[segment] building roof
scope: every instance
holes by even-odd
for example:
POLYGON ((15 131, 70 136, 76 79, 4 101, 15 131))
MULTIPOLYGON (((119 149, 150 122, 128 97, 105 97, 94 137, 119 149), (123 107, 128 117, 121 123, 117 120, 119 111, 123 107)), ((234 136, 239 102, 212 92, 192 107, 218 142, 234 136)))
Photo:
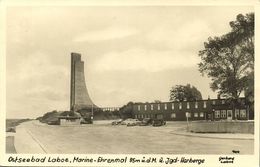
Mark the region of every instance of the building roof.
MULTIPOLYGON (((185 103, 189 102, 190 103, 194 102, 209 101, 218 101, 225 100, 226 101, 230 99, 201 99, 203 100, 189 101, 174 101, 160 102, 136 102, 133 104, 156 104, 171 103, 181 103, 179 102, 185 103)), ((240 98, 239 99, 239 100, 244 99, 246 98, 242 97, 240 98)))

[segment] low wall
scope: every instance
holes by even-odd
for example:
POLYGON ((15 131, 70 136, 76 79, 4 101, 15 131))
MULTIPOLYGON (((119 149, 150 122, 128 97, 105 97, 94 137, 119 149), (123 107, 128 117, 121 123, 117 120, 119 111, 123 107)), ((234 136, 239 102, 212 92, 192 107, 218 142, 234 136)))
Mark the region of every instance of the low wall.
POLYGON ((189 131, 199 133, 249 133, 254 134, 254 122, 252 121, 234 121, 230 122, 226 121, 225 122, 217 121, 215 122, 191 122, 189 125, 189 131))

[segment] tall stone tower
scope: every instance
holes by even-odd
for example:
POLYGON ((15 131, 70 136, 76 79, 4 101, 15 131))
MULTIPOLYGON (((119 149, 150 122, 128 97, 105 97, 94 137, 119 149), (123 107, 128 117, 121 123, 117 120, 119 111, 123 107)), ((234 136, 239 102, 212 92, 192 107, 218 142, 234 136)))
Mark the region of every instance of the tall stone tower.
POLYGON ((84 68, 84 63, 85 62, 81 61, 81 54, 77 53, 71 53, 71 75, 70 94, 70 110, 73 111, 77 111, 81 109, 87 108, 96 107, 96 106, 92 101, 89 96, 86 85, 85 81, 84 68))

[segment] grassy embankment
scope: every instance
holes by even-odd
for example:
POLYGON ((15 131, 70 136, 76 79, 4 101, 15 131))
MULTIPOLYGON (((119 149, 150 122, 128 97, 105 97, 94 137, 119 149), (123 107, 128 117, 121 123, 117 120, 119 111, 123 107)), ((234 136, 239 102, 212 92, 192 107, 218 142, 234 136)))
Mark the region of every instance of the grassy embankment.
POLYGON ((15 132, 15 127, 24 122, 32 120, 30 119, 6 119, 6 132, 15 132))
MULTIPOLYGON (((22 123, 31 120, 29 119, 7 119, 6 122, 6 132, 14 132, 15 134, 16 130, 15 131, 16 126, 17 126, 22 123)), ((14 143, 15 137, 13 136, 6 136, 6 153, 16 153, 16 148, 15 150, 14 143)))

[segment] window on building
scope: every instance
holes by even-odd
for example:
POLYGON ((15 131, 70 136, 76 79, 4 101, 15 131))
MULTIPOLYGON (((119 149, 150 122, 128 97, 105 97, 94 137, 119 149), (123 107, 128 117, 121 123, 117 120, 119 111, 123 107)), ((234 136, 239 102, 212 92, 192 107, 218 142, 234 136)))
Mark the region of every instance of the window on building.
POLYGON ((220 118, 220 110, 215 110, 215 118, 220 118))
POLYGON ((141 108, 139 104, 138 106, 138 111, 140 111, 140 107, 141 108))
POLYGON ((147 105, 144 105, 144 109, 146 112, 147 108, 147 105))
POLYGON ((204 112, 200 112, 200 117, 204 117, 204 112))
POLYGON ((195 108, 198 108, 198 102, 195 102, 195 108))
POLYGON ((187 109, 191 108, 190 107, 190 105, 188 101, 187 103, 187 109))
POLYGON ((216 103, 215 99, 214 101, 213 99, 212 104, 215 105, 216 103))
POLYGON ((158 104, 157 108, 158 106, 158 110, 160 110, 160 104, 158 104))
POLYGON ((151 110, 153 110, 153 104, 151 104, 151 110))
POLYGON ((164 109, 167 110, 167 103, 164 104, 164 109))
POLYGON ((182 108, 182 103, 180 101, 179 106, 180 111, 182 108))
POLYGON ((239 109, 235 109, 235 117, 236 119, 239 118, 239 109))
POLYGON ((226 110, 221 110, 221 118, 226 118, 226 110))
POLYGON ((243 109, 241 110, 240 111, 240 117, 242 118, 246 118, 246 111, 247 110, 243 109))
POLYGON ((190 118, 191 117, 191 113, 190 112, 186 112, 186 117, 190 118))
POLYGON ((174 113, 172 113, 171 116, 171 118, 176 118, 176 114, 174 113))
POLYGON ((194 117, 198 118, 196 117, 198 117, 198 113, 196 113, 198 112, 194 113, 194 117))
POLYGON ((172 110, 174 110, 174 103, 172 103, 171 106, 172 110))
POLYGON ((204 100, 203 107, 204 108, 208 107, 207 106, 206 100, 205 102, 204 100))

